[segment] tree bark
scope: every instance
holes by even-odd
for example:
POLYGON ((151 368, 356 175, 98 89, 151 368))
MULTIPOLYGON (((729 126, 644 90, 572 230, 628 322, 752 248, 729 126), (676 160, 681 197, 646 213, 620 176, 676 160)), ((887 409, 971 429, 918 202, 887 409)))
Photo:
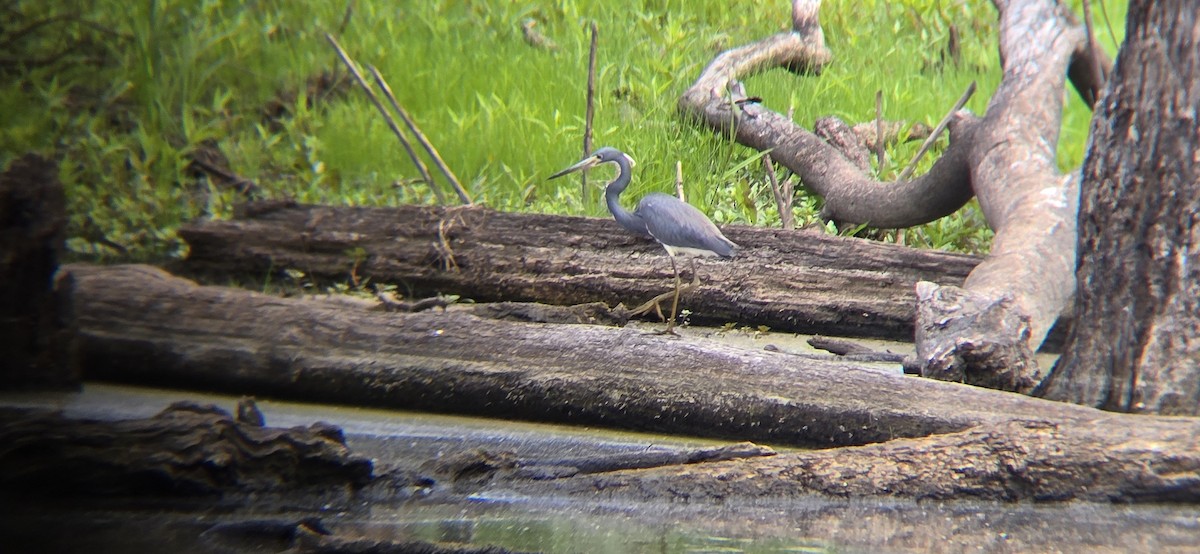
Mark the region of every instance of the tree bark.
POLYGON ((76 303, 84 355, 93 377, 298 399, 555 421, 790 445, 846 448, 675 467, 589 475, 540 485, 578 492, 603 490, 608 484, 633 486, 650 494, 686 497, 767 496, 808 493, 946 498, 1164 500, 1200 502, 1200 420, 1117 414, 956 384, 902 376, 838 362, 589 325, 545 325, 480 318, 461 309, 403 314, 385 313, 342 302, 281 298, 233 289, 199 286, 151 268, 68 266, 78 283, 76 303), (1138 438, 1131 439, 1126 429, 1137 426, 1138 438))
MULTIPOLYGON (((353 273, 376 283, 392 283, 408 294, 455 293, 480 301, 515 300, 567 305, 591 302, 636 305, 673 288, 673 274, 666 256, 658 243, 622 232, 611 219, 501 213, 482 208, 353 208, 252 204, 241 219, 195 223, 179 229, 191 251, 182 266, 188 272, 212 274, 223 280, 233 276, 276 279, 281 270, 291 268, 322 279, 345 283, 353 273)), ((692 321, 720 324, 736 322, 795 332, 911 340, 913 316, 912 287, 920 280, 959 284, 979 259, 971 256, 921 250, 811 232, 798 233, 765 228, 727 227, 723 232, 742 247, 735 261, 698 260, 702 286, 683 295, 680 307, 692 311, 692 321)))
POLYGON ((1073 328, 1064 356, 1044 386, 1044 396, 1120 411, 1197 415, 1200 411, 1200 238, 1197 211, 1200 202, 1200 70, 1200 21, 1194 9, 1174 9, 1152 2, 1135 1, 1129 7, 1126 40, 1120 52, 1112 82, 1104 95, 1092 129, 1091 149, 1085 166, 1079 225, 1078 296, 1075 310, 1088 325, 1073 328))
POLYGON ((5 358, 0 364, 0 388, 73 388, 79 385, 79 369, 72 340, 73 332, 62 314, 69 311, 65 294, 56 289, 54 277, 65 241, 67 220, 65 192, 57 177, 57 165, 36 155, 28 155, 14 161, 0 176, 0 350, 5 358))

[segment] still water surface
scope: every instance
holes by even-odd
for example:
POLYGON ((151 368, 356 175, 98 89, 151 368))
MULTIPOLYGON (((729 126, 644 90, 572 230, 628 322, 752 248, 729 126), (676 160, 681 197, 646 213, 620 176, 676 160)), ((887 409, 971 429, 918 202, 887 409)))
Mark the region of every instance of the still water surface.
MULTIPOLYGON (((1200 508, 1168 505, 1132 506, 1087 503, 1021 504, 965 502, 920 502, 872 499, 851 501, 821 497, 782 501, 735 501, 699 503, 623 501, 618 494, 606 500, 525 496, 506 489, 500 484, 464 496, 442 495, 396 503, 373 503, 348 509, 297 511, 283 507, 250 505, 234 510, 93 509, 72 505, 61 513, 26 513, 7 520, 10 532, 24 521, 32 528, 58 521, 70 521, 78 542, 63 538, 62 547, 113 544, 93 551, 129 551, 149 548, 183 552, 279 551, 285 545, 250 541, 243 537, 202 533, 216 523, 254 518, 281 519, 315 514, 335 533, 399 541, 421 540, 498 546, 518 551, 619 553, 792 552, 1200 552, 1200 508)), ((324 421, 343 427, 350 447, 385 464, 415 467, 425 462, 473 448, 512 452, 520 457, 554 456, 564 458, 638 450, 709 446, 716 441, 554 425, 259 400, 269 425, 286 427, 324 421)), ((56 408, 73 417, 112 419, 151 416, 178 399, 213 403, 232 411, 237 398, 195 393, 89 383, 81 394, 3 395, 0 405, 56 408)))

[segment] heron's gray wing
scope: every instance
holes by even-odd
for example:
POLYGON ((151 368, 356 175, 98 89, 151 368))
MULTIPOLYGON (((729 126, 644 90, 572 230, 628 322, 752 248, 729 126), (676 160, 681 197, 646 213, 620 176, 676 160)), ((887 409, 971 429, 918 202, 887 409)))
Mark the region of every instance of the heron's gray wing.
POLYGON ((722 257, 732 256, 736 245, 724 236, 716 226, 699 210, 673 196, 661 193, 651 193, 640 201, 635 212, 645 222, 647 230, 659 242, 673 247, 697 249, 710 251, 722 257))

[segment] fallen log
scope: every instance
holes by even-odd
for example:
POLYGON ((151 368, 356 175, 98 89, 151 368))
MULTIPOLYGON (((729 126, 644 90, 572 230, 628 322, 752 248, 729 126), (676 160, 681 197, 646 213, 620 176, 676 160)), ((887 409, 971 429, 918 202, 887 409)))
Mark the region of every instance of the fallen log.
POLYGON ((705 502, 735 497, 785 498, 816 494, 840 497, 891 496, 920 499, 968 499, 1014 501, 1051 501, 1080 500, 1110 502, 1200 502, 1200 420, 1143 416, 1103 417, 1073 422, 1016 415, 1008 421, 955 433, 862 446, 781 454, 769 457, 571 477, 515 487, 581 498, 590 495, 605 499, 617 491, 647 499, 674 498, 683 501, 705 502))
POLYGON ((970 497, 1015 500, 1103 499, 1129 501, 1200 501, 1200 420, 1117 414, 969 386, 898 375, 839 362, 720 345, 712 341, 645 334, 629 328, 542 324, 482 318, 461 309, 390 314, 340 302, 282 298, 235 289, 201 286, 145 266, 103 267, 71 265, 82 355, 94 378, 308 400, 593 425, 789 445, 843 448, 657 469, 629 470, 550 480, 548 486, 579 493, 625 484, 651 493, 693 497, 756 496, 809 493, 946 498, 970 497))
POLYGON ((372 461, 349 452, 339 428, 324 424, 284 429, 267 427, 237 420, 217 407, 178 402, 151 418, 115 421, 69 419, 58 413, 12 414, 0 429, 0 491, 33 493, 39 496, 219 496, 229 493, 316 491, 325 496, 339 489, 344 496, 368 484, 372 477, 372 461))
POLYGON ((1049 0, 994 0, 1000 15, 1000 47, 1004 78, 992 98, 969 153, 972 187, 990 227, 996 232, 989 256, 973 270, 962 286, 924 284, 918 290, 916 345, 924 376, 1028 393, 1045 377, 1044 368, 1039 368, 1034 354, 1071 299, 1075 289, 1076 231, 1080 173, 1061 174, 1057 168, 1056 151, 1064 101, 1063 88, 1073 53, 1086 43, 1086 32, 1073 18, 1068 7, 1049 0))
MULTIPOLYGON (((189 244, 189 255, 179 269, 190 274, 215 276, 220 283, 232 277, 278 279, 284 269, 295 269, 318 279, 344 283, 354 276, 397 285, 399 291, 415 295, 458 294, 479 301, 527 301, 563 305, 597 302, 634 306, 673 288, 673 276, 667 256, 655 241, 624 233, 611 219, 504 213, 481 207, 441 208, 406 206, 391 208, 351 208, 259 203, 249 205, 241 217, 227 221, 204 221, 182 227, 178 233, 189 244)), ((919 280, 960 285, 979 258, 801 231, 730 226, 723 231, 742 248, 734 261, 701 260, 696 266, 703 283, 681 298, 681 307, 691 311, 694 322, 754 324, 784 331, 911 340, 915 315, 912 290, 919 280)))

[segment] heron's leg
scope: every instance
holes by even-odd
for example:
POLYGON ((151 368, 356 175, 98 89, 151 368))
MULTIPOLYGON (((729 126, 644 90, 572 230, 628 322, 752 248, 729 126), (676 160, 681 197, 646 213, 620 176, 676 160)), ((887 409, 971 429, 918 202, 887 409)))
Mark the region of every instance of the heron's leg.
POLYGON ((677 294, 682 294, 682 292, 689 292, 699 286, 700 282, 695 269, 695 259, 692 260, 693 274, 693 278, 692 282, 678 290, 673 290, 665 292, 647 301, 630 312, 632 316, 640 316, 649 313, 653 310, 659 316, 660 320, 666 320, 662 313, 660 303, 671 298, 676 298, 677 294))
POLYGON ((675 325, 681 286, 682 286, 680 275, 676 265, 674 256, 670 256, 672 267, 675 277, 675 287, 670 316, 667 327, 662 334, 675 334, 674 329, 675 325))

